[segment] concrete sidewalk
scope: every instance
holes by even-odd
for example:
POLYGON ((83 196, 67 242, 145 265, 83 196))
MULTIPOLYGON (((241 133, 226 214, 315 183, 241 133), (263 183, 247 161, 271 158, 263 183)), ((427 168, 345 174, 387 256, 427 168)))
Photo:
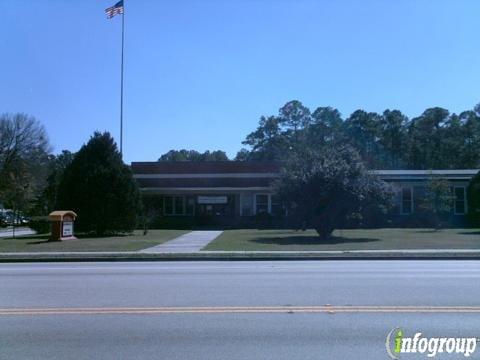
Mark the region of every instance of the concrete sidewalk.
POLYGON ((204 247, 220 235, 223 231, 193 231, 183 235, 159 245, 150 248, 144 249, 139 252, 143 253, 193 253, 198 252, 204 247))

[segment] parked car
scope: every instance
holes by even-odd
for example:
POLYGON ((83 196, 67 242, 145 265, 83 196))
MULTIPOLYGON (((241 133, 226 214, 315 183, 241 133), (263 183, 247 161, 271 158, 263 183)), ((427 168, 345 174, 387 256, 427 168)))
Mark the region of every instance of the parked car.
POLYGON ((23 225, 27 225, 29 221, 29 218, 21 214, 17 214, 16 217, 12 209, 0 209, 0 226, 11 226, 15 225, 18 226, 23 225))
POLYGON ((7 216, 6 214, 7 210, 0 207, 0 227, 6 227, 8 224, 7 216))
POLYGON ((5 227, 9 224, 7 224, 7 220, 4 214, 0 212, 0 227, 5 227))

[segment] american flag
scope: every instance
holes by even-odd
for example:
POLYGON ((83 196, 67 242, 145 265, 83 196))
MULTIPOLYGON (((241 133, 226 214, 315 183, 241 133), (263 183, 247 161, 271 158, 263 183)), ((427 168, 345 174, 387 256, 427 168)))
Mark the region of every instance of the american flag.
POLYGON ((115 15, 124 13, 123 0, 122 0, 118 2, 113 6, 108 8, 105 11, 107 15, 108 19, 110 19, 114 17, 115 15))

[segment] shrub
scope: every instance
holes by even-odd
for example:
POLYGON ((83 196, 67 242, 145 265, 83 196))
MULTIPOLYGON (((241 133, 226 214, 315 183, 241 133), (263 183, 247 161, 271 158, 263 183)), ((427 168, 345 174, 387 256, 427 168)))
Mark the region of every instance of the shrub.
POLYGON ((48 217, 46 216, 37 216, 31 218, 28 225, 31 229, 37 232, 37 234, 45 234, 50 232, 51 228, 51 222, 50 222, 48 217))
POLYGON ((480 171, 472 178, 469 184, 467 192, 468 212, 468 216, 470 225, 475 226, 480 226, 480 171))

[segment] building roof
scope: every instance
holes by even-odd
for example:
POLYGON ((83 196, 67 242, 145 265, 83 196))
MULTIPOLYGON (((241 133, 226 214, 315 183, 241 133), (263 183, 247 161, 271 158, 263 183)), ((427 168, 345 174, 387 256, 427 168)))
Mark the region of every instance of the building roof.
POLYGON ((164 191, 171 189, 190 191, 220 190, 253 189, 257 190, 262 189, 268 189, 273 179, 279 176, 280 168, 280 164, 273 162, 249 162, 231 161, 209 162, 186 162, 136 162, 132 163, 132 170, 135 178, 143 191, 152 191, 159 190, 164 191))
POLYGON ((374 170, 371 172, 377 175, 384 180, 405 179, 427 179, 433 177, 455 180, 468 180, 477 174, 480 170, 478 169, 441 169, 439 170, 374 170))
POLYGON ((218 161, 196 162, 191 161, 169 162, 160 162, 132 162, 131 166, 134 174, 195 174, 244 173, 275 173, 280 171, 280 163, 274 162, 256 162, 234 161, 218 161))
POLYGON ((457 169, 459 170, 451 169, 446 169, 442 170, 373 170, 374 173, 378 175, 474 175, 478 173, 480 169, 457 169))
MULTIPOLYGON (((210 189, 214 190, 225 189, 268 189, 274 179, 279 176, 281 166, 280 162, 246 162, 236 161, 198 162, 184 161, 182 162, 133 162, 131 166, 134 176, 142 190, 161 190, 172 189, 181 190, 210 189)), ((371 171, 385 181, 400 181, 407 180, 411 181, 418 180, 423 181, 433 176, 451 180, 458 180, 467 181, 480 171, 476 169, 461 169, 459 170, 373 170, 371 171)))

